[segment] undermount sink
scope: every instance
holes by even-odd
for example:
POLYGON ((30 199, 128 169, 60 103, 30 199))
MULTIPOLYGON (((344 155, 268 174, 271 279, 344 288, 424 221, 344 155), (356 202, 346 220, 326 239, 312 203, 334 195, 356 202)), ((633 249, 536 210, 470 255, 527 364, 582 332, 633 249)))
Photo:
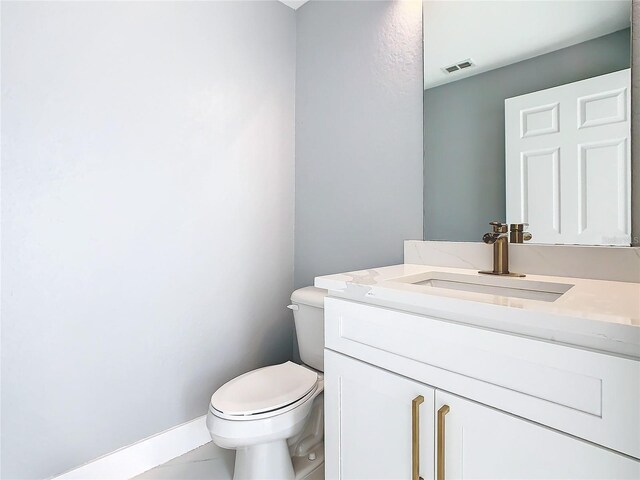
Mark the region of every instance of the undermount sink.
POLYGON ((441 272, 426 272, 421 274, 398 278, 390 281, 438 288, 509 297, 551 302, 556 301, 574 285, 549 282, 533 281, 510 277, 489 277, 441 272))

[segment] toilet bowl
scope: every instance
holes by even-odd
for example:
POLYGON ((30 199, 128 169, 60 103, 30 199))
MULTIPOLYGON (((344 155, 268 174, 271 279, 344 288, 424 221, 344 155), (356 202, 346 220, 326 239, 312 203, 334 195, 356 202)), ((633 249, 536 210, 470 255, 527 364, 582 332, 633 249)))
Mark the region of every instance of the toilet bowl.
POLYGON ((289 361, 251 371, 233 379, 222 386, 212 395, 207 418, 207 425, 213 441, 217 446, 236 450, 234 480, 283 480, 322 479, 324 471, 323 392, 324 388, 323 373, 323 302, 326 291, 312 287, 296 290, 291 296, 296 326, 296 333, 299 341, 301 358, 308 365, 300 365, 289 361))

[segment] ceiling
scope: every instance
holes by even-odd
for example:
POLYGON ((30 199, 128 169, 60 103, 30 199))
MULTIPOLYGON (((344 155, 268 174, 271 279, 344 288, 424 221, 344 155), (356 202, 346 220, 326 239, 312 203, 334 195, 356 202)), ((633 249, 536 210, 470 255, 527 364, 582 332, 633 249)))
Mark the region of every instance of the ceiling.
POLYGON ((297 9, 309 0, 278 0, 282 3, 286 5, 295 10, 297 9))
POLYGON ((630 25, 631 0, 567 0, 563 1, 517 0, 457 0, 441 1, 425 0, 423 4, 424 36, 424 81, 425 89, 451 82, 579 43, 626 28, 630 25), (470 58, 475 62, 476 66, 449 74, 442 71, 444 67, 470 58))

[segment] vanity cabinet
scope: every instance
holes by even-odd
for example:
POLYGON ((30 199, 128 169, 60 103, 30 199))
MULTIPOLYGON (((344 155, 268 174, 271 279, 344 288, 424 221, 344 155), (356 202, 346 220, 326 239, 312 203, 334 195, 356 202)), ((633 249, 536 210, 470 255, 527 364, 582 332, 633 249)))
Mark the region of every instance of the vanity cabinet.
POLYGON ((412 479, 414 471, 423 479, 542 479, 639 479, 640 465, 636 460, 489 407, 431 387, 337 353, 328 350, 325 355, 326 467, 326 480, 412 479))
POLYGON ((571 479, 601 478, 614 479, 640 479, 640 362, 634 360, 474 327, 440 318, 404 312, 388 308, 330 297, 325 299, 325 349, 326 479, 415 479, 413 448, 414 399, 420 395, 424 400, 417 410, 419 423, 418 474, 425 479, 477 478, 504 479, 538 478, 571 479))

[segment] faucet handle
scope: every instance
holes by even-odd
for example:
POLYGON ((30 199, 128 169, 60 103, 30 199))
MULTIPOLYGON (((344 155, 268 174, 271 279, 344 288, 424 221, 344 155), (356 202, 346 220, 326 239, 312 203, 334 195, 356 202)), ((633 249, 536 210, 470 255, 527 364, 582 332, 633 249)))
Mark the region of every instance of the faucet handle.
POLYGON ((494 233, 506 233, 508 230, 508 224, 497 221, 493 221, 489 223, 492 227, 494 233))
POLYGON ((482 239, 484 243, 491 245, 495 243, 498 239, 499 235, 495 233, 485 233, 482 239))
POLYGON ((510 224, 510 239, 511 243, 523 243, 524 241, 528 241, 532 239, 532 235, 530 232, 526 232, 525 229, 530 224, 526 223, 519 223, 515 224, 510 224))

